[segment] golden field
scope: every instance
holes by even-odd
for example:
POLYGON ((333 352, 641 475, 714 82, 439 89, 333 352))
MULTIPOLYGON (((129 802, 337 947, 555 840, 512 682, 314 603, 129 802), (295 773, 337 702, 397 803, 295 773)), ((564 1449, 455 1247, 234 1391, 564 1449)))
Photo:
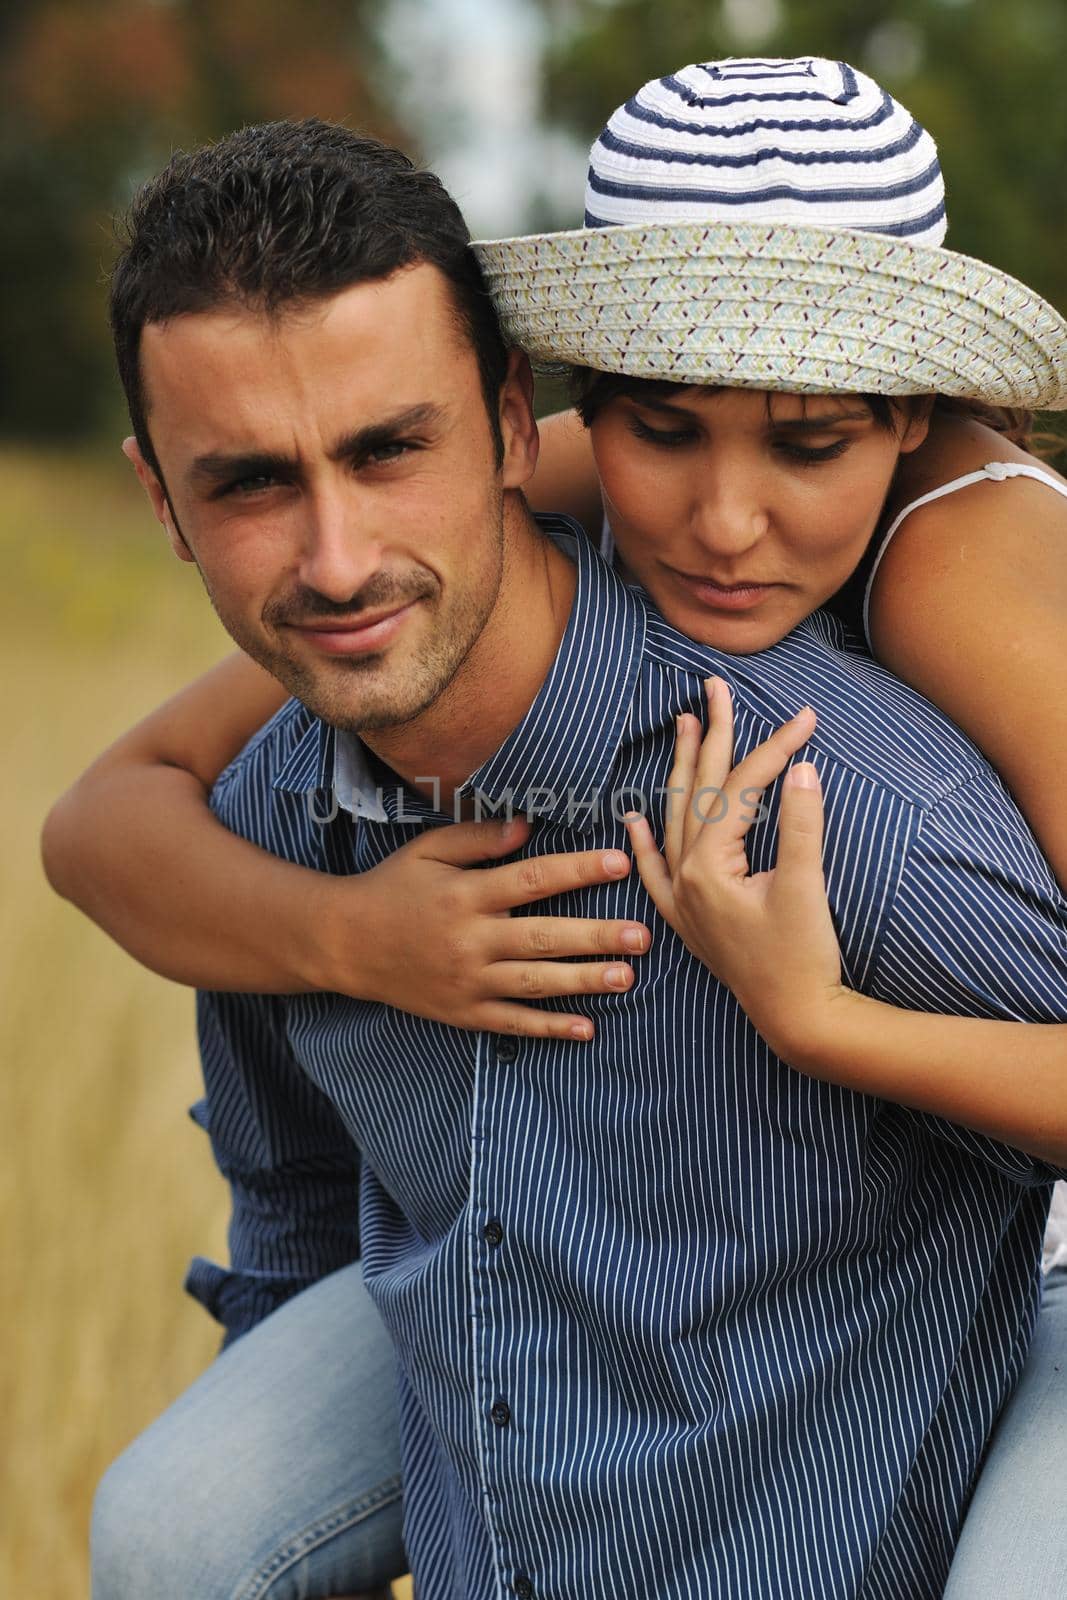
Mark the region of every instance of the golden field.
POLYGON ((185 1115, 199 1088, 190 992, 143 971, 48 889, 38 862, 37 833, 50 801, 106 742, 228 647, 192 568, 175 561, 123 463, 0 451, 0 541, 5 579, 0 692, 9 748, 1 816, 0 899, 3 1065, 0 1102, 2 1248, 9 1311, 0 1328, 0 1404, 6 1444, 0 1477, 0 1595, 73 1600, 88 1593, 86 1538, 93 1486, 110 1459, 207 1364, 218 1345, 218 1330, 180 1288, 190 1254, 222 1254, 227 1200, 204 1137, 185 1115))

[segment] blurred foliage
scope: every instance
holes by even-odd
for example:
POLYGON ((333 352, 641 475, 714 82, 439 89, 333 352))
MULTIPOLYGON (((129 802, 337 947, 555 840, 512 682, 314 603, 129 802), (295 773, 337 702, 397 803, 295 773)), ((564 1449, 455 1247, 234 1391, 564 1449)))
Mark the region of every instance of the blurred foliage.
POLYGON ((643 83, 688 63, 727 56, 815 54, 848 61, 871 75, 905 104, 936 139, 946 176, 951 248, 987 258, 1031 284, 1059 307, 1067 306, 1067 97, 1062 90, 1067 48, 1067 4, 1062 0, 833 0, 600 0, 540 0, 552 40, 546 65, 546 100, 551 114, 591 141, 610 113, 643 83))
MULTIPOLYGON (((123 418, 106 325, 106 275, 114 250, 109 217, 124 207, 136 183, 162 165, 174 148, 202 142, 248 121, 313 114, 343 120, 405 144, 381 86, 390 79, 379 42, 384 0, 91 0, 0 0, 0 436, 48 440, 116 432, 123 418)), ((884 83, 928 126, 939 143, 948 184, 951 246, 994 261, 1067 306, 1067 103, 1059 82, 1067 54, 1067 0, 759 0, 495 0, 498 6, 537 6, 546 21, 547 53, 543 74, 544 123, 591 139, 612 109, 645 81, 689 62, 723 55, 819 53, 850 60, 884 83)), ((450 28, 450 6, 422 0, 433 28, 450 28)))
POLYGON ((121 415, 106 322, 106 276, 114 250, 110 217, 124 208, 137 182, 164 164, 173 149, 206 141, 244 123, 312 114, 343 121, 398 141, 403 137, 376 91, 378 57, 372 27, 375 0, 223 0, 35 0, 0 0, 0 207, 4 220, 0 259, 0 433, 8 437, 61 438, 92 432, 121 415))

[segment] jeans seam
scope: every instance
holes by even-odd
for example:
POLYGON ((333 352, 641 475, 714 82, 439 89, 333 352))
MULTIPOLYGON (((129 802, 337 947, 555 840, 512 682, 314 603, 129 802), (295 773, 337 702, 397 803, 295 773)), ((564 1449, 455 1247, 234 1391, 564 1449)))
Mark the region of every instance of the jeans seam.
POLYGON ((384 1481, 354 1502, 344 1502, 324 1519, 313 1524, 294 1535, 232 1595, 232 1600, 265 1600, 270 1585, 309 1552, 337 1533, 364 1520, 370 1514, 400 1498, 402 1488, 400 1476, 395 1476, 384 1481))

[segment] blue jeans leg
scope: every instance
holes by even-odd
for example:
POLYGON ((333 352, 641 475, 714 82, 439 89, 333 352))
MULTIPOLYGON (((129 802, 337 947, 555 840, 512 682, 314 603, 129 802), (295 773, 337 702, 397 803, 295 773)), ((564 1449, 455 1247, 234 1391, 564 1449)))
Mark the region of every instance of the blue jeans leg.
POLYGON ((401 1538, 401 1489, 395 1407, 395 1366, 390 1340, 366 1291, 358 1262, 295 1297, 231 1347, 111 1465, 97 1492, 92 1527, 92 1600, 318 1600, 374 1588, 407 1570, 401 1538))
POLYGON ((944 1600, 1004 1600, 1011 1596, 1025 1596, 1027 1600, 1062 1600, 1067 1593, 1067 1520, 1064 1515, 1064 1492, 1067 1481, 1067 1269, 1054 1269, 1046 1280, 1043 1303, 1033 1341, 1020 1381, 998 1422, 969 1507, 944 1594, 944 1600))

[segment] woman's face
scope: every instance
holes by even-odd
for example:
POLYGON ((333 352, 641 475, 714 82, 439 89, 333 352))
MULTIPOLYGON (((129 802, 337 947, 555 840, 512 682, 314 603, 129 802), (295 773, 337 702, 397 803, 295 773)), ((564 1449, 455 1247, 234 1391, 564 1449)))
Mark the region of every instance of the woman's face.
POLYGON ((616 396, 596 414, 590 430, 607 512, 619 553, 630 576, 642 585, 671 624, 696 640, 735 654, 747 654, 771 645, 837 591, 857 566, 877 525, 900 454, 915 449, 926 435, 927 418, 901 409, 894 430, 881 425, 858 396, 806 396, 737 389, 704 389, 679 386, 661 395, 616 396))

